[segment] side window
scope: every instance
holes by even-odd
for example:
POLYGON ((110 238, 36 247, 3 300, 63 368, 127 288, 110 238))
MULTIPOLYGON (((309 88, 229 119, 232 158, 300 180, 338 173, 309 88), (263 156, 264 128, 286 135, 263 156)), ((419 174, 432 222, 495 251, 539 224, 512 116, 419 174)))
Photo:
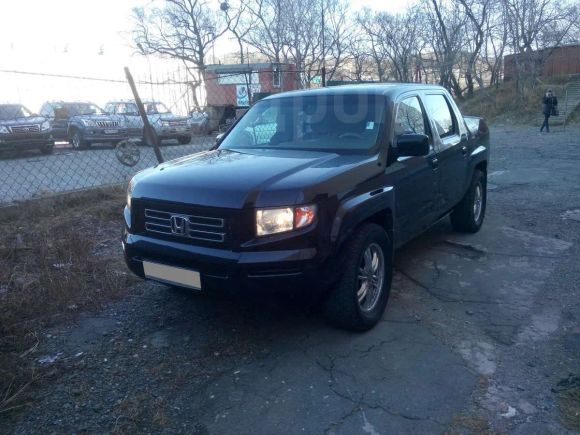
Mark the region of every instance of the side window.
POLYGON ((55 114, 55 118, 58 119, 63 120, 68 118, 69 116, 69 112, 66 107, 62 106, 54 106, 53 109, 55 114))
POLYGON ((433 94, 424 96, 425 107, 434 123, 440 137, 443 138, 456 134, 457 128, 455 120, 445 96, 438 94, 433 94))
POLYGON ((395 121, 395 128, 394 130, 395 136, 406 134, 426 134, 425 122, 423 110, 417 97, 412 97, 402 100, 398 105, 395 121))
POLYGON ((40 111, 40 115, 46 117, 50 117, 52 116, 51 112, 50 107, 48 104, 44 104, 41 108, 40 111))

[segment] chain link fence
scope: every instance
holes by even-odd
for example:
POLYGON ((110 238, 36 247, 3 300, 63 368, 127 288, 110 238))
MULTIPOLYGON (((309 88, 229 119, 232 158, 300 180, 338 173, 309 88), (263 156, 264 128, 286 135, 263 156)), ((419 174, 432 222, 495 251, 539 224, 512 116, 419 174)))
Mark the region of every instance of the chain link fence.
POLYGON ((270 93, 296 89, 296 71, 279 68, 241 65, 237 68, 232 65, 207 71, 205 83, 192 82, 180 77, 167 77, 162 80, 135 80, 133 93, 127 80, 110 80, 87 77, 75 77, 16 71, 0 71, 0 80, 18 80, 18 101, 0 101, 0 206, 54 194, 125 183, 138 171, 166 161, 210 149, 215 143, 216 135, 227 130, 254 100, 270 93), (99 105, 89 99, 96 95, 101 95, 99 105))

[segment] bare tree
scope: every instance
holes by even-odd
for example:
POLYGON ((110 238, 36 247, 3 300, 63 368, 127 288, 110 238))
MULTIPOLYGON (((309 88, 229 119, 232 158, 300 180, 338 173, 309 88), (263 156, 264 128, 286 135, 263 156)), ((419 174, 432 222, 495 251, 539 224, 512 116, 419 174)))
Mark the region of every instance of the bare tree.
POLYGON ((191 79, 190 84, 196 105, 199 105, 197 99, 197 90, 203 82, 207 55, 219 37, 227 31, 227 27, 219 27, 215 11, 210 8, 208 0, 165 0, 164 7, 145 8, 141 7, 133 10, 134 27, 133 32, 133 40, 140 53, 144 55, 153 54, 179 60, 184 64, 188 75, 191 79))
POLYGON ((465 42, 464 33, 467 20, 463 12, 456 3, 448 3, 441 0, 423 0, 422 3, 432 35, 430 46, 435 59, 439 77, 439 83, 454 93, 457 97, 461 98, 463 94, 463 89, 461 85, 459 75, 461 66, 459 61, 465 47, 465 42))
POLYGON ((413 81, 414 67, 424 45, 421 36, 421 29, 422 23, 420 13, 418 9, 412 8, 403 14, 397 15, 391 15, 387 13, 379 13, 376 17, 379 33, 379 39, 384 46, 383 52, 387 55, 390 61, 391 73, 395 80, 403 82, 409 82, 413 81))
POLYGON ((242 0, 235 1, 229 0, 220 3, 220 10, 222 11, 225 21, 227 29, 234 35, 239 48, 239 58, 242 65, 245 61, 244 48, 243 43, 247 38, 255 22, 255 18, 252 14, 248 13, 248 5, 242 0))
POLYGON ((489 77, 488 86, 498 86, 500 82, 503 65, 503 58, 508 42, 508 27, 505 19, 506 13, 506 6, 504 0, 492 0, 489 5, 489 11, 484 25, 485 29, 486 41, 482 49, 482 54, 483 62, 486 66, 489 77))
POLYGON ((187 64, 191 64, 200 70, 204 69, 207 54, 220 36, 226 32, 227 26, 219 27, 215 11, 210 8, 208 0, 165 0, 165 5, 162 9, 156 7, 148 9, 142 7, 133 9, 134 26, 133 33, 133 40, 143 54, 156 54, 181 60, 187 64))
POLYGON ((480 88, 484 88, 483 79, 477 73, 476 65, 480 57, 483 45, 486 41, 485 25, 488 20, 488 16, 491 0, 458 0, 462 6, 469 21, 469 25, 466 26, 466 34, 469 44, 470 42, 466 73, 465 75, 468 95, 472 97, 474 90, 474 79, 477 80, 480 88))
POLYGON ((243 0, 245 8, 245 12, 249 15, 253 23, 245 37, 245 41, 257 50, 260 54, 264 56, 272 62, 279 63, 285 58, 285 48, 288 44, 288 26, 284 16, 285 12, 284 7, 286 3, 284 0, 243 0))
POLYGON ((362 40, 366 48, 367 54, 373 61, 378 80, 382 82, 388 79, 387 55, 385 51, 385 46, 382 42, 382 38, 381 31, 376 19, 376 13, 366 7, 362 12, 358 14, 356 20, 364 35, 362 40))

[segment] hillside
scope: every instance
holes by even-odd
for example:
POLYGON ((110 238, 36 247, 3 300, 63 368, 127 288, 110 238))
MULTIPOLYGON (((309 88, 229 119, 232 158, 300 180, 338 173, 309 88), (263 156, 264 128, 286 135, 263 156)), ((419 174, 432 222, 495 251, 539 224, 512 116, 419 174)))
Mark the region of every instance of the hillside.
MULTIPOLYGON (((459 107, 465 115, 483 116, 490 121, 501 121, 505 123, 513 122, 535 124, 541 115, 542 105, 541 101, 546 89, 551 88, 559 99, 560 103, 563 103, 564 95, 564 86, 561 80, 554 79, 552 83, 545 83, 524 92, 522 96, 518 97, 512 84, 507 85, 503 84, 497 87, 478 90, 473 97, 458 102, 459 107)), ((571 121, 578 120, 578 116, 573 116, 571 121)))

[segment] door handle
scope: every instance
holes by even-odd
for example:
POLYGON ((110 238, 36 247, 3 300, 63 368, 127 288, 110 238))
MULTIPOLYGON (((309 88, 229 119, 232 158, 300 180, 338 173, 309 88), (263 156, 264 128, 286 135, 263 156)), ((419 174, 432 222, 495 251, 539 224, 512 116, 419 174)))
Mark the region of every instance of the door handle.
POLYGON ((437 157, 433 157, 430 161, 431 165, 434 170, 438 168, 439 164, 438 162, 438 158, 437 157))
POLYGON ((464 145, 461 149, 463 156, 466 156, 468 152, 468 148, 464 145))

